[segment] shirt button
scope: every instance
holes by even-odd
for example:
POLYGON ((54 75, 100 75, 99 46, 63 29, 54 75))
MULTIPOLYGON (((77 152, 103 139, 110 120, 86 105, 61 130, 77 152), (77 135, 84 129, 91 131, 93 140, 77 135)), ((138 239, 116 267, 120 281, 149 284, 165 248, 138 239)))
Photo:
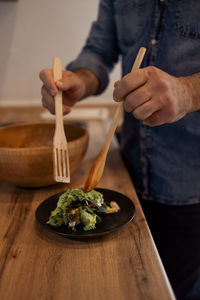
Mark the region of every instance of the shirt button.
POLYGON ((156 39, 152 39, 151 42, 152 45, 154 45, 158 42, 157 41, 156 39))

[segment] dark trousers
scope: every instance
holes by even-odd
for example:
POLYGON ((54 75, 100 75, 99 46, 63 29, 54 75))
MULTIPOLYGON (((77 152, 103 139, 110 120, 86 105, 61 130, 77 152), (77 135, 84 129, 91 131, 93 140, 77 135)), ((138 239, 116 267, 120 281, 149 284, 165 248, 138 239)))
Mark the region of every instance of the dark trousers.
POLYGON ((200 204, 189 205, 185 206, 171 206, 149 201, 141 200, 141 204, 149 226, 156 245, 162 261, 175 294, 178 300, 189 299, 196 299, 200 300, 200 204))

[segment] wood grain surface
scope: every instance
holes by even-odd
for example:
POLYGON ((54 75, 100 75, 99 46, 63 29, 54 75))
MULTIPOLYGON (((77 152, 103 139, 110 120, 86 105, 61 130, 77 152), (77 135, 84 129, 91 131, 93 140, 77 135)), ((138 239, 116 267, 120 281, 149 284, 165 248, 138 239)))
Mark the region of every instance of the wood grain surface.
MULTIPOLYGON (((120 230, 100 238, 80 241, 66 239, 46 231, 35 222, 35 211, 37 207, 44 199, 69 187, 81 187, 92 162, 99 151, 104 141, 107 124, 97 121, 91 121, 88 125, 90 136, 89 148, 86 156, 80 166, 72 175, 70 185, 57 184, 48 188, 32 189, 23 189, 0 180, 0 300, 33 300, 37 299, 54 300, 72 299, 77 300, 130 300, 140 300, 150 299, 160 300, 175 299, 161 262, 150 233, 136 194, 128 174, 121 159, 116 141, 112 142, 109 152, 104 173, 98 187, 109 188, 120 192, 131 198, 136 207, 136 215, 134 220, 120 230)), ((14 122, 40 120, 39 114, 41 109, 21 109, 20 114, 14 109, 0 109, 0 122, 14 122)))

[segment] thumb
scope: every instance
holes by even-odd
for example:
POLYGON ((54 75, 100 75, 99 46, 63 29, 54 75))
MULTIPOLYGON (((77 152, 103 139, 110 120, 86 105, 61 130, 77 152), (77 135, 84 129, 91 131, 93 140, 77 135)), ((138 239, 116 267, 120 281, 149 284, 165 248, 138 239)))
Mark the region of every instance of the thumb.
POLYGON ((69 89, 74 88, 78 85, 79 81, 77 80, 77 76, 73 76, 75 75, 70 73, 67 77, 64 77, 56 82, 56 85, 60 90, 65 91, 69 89))
POLYGON ((65 89, 69 88, 69 83, 67 82, 65 81, 67 80, 61 79, 56 82, 56 87, 57 85, 58 89, 63 90, 67 90, 65 89))

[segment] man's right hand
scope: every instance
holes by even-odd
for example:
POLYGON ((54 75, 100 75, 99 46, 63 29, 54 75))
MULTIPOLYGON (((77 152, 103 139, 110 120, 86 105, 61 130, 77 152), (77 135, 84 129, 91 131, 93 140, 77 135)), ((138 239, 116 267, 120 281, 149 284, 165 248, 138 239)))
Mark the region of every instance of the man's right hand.
POLYGON ((49 110, 53 114, 55 114, 55 108, 54 97, 60 89, 63 93, 63 114, 66 114, 70 112, 70 108, 78 101, 84 98, 87 94, 87 86, 83 78, 74 72, 63 70, 62 74, 62 79, 55 83, 53 79, 53 74, 51 69, 45 69, 40 72, 39 76, 43 83, 43 85, 41 89, 42 101, 43 106, 49 110))

